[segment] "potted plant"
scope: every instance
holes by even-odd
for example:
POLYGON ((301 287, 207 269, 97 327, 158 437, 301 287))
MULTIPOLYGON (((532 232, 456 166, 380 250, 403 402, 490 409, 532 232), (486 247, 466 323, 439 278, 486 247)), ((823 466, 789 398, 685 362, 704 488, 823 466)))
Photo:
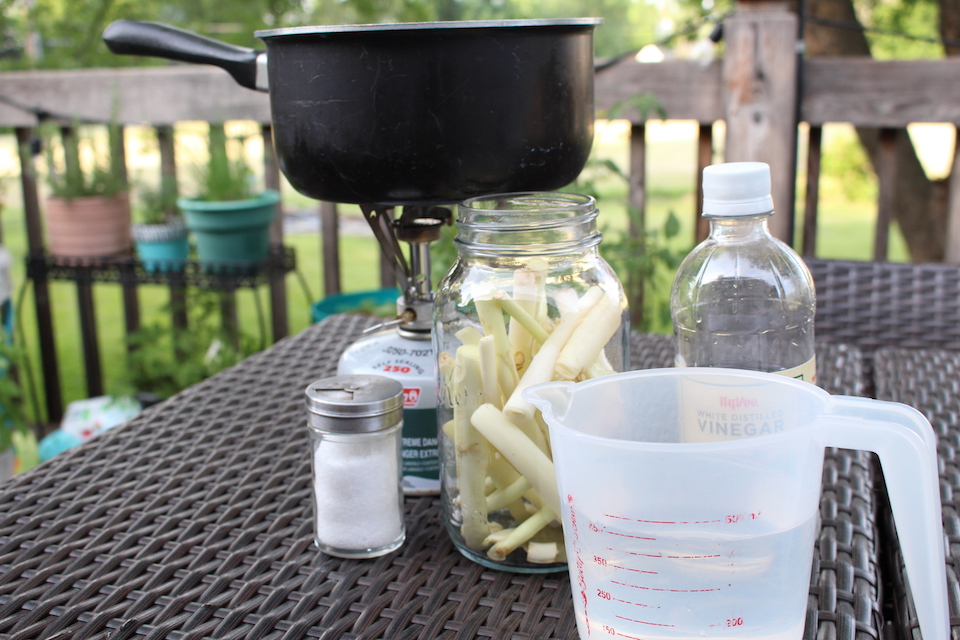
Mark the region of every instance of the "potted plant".
POLYGON ((207 270, 242 271, 267 258, 269 250, 269 228, 274 218, 280 194, 274 190, 259 190, 254 187, 253 174, 243 158, 244 139, 240 138, 232 140, 239 148, 235 158, 228 155, 228 145, 221 126, 211 125, 208 163, 198 169, 199 183, 196 197, 178 199, 178 205, 183 213, 188 228, 194 237, 200 261, 207 270))
POLYGON ((229 331, 223 328, 218 316, 220 294, 210 291, 191 289, 187 295, 188 326, 184 328, 174 326, 165 318, 143 326, 126 338, 128 345, 132 347, 127 359, 128 374, 126 381, 130 388, 121 389, 121 395, 136 395, 145 406, 167 398, 183 389, 235 364, 257 350, 256 340, 241 331, 229 331))
POLYGON ((175 197, 168 196, 161 190, 144 192, 141 197, 140 205, 137 209, 140 221, 132 225, 132 237, 142 265, 148 273, 182 271, 189 256, 188 230, 181 216, 176 213, 175 197))
MULTIPOLYGON (((47 160, 50 194, 46 200, 46 227, 49 252, 54 256, 64 258, 104 257, 129 255, 132 249, 130 203, 124 169, 116 154, 101 152, 92 138, 83 140, 71 133, 62 136, 62 157, 56 158, 52 138, 47 137, 47 160), (81 148, 89 150, 87 157, 82 157, 81 148)), ((110 137, 115 141, 120 136, 119 130, 111 126, 110 137)))

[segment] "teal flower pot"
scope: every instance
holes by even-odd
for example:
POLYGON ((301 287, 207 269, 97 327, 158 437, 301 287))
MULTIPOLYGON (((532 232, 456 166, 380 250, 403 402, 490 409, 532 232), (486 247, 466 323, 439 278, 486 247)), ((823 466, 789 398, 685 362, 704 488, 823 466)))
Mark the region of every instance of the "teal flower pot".
POLYGON ((189 241, 188 230, 182 221, 177 221, 164 224, 134 224, 132 230, 132 234, 137 253, 144 269, 150 274, 182 271, 189 256, 189 241))
POLYGON ((278 191, 266 190, 254 198, 236 201, 210 202, 189 198, 179 198, 178 205, 195 242, 199 260, 206 271, 232 273, 248 271, 267 258, 269 251, 269 228, 274 218, 280 198, 278 191))
POLYGON ((391 312, 395 309, 397 300, 400 295, 398 287, 391 287, 378 290, 366 291, 351 293, 333 294, 313 304, 311 309, 313 322, 318 322, 333 314, 354 312, 364 310, 371 311, 378 307, 385 307, 392 304, 391 312))

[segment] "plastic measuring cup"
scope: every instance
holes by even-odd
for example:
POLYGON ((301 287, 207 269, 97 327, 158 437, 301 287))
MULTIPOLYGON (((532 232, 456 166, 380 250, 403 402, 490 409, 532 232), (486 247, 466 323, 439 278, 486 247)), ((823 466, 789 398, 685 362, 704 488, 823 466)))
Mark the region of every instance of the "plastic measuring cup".
POLYGON ((828 394, 813 385, 770 374, 715 368, 683 368, 625 372, 579 383, 555 382, 530 387, 522 396, 541 409, 549 428, 562 506, 562 517, 580 638, 731 638, 798 639, 802 636, 818 513, 824 446, 877 452, 884 473, 923 636, 928 639, 946 638, 949 632, 942 527, 934 433, 918 411, 902 404, 828 394))

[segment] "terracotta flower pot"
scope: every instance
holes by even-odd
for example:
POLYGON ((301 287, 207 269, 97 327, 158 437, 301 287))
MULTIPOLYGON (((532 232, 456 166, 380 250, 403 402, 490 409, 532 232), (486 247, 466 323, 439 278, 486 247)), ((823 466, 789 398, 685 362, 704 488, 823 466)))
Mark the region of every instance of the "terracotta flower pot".
POLYGON ((130 254, 132 246, 129 194, 122 192, 113 197, 79 197, 69 200, 52 196, 46 200, 46 227, 49 252, 56 257, 72 258, 125 256, 130 254))

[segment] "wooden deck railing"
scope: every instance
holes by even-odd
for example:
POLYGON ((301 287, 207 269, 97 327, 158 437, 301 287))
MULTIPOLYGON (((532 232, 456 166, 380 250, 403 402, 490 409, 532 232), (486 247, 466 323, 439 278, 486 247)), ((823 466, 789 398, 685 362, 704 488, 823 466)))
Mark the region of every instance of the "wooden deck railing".
MULTIPOLYGON (((960 60, 880 62, 868 59, 799 59, 796 55, 796 17, 775 5, 743 3, 737 13, 725 22, 726 55, 709 65, 682 61, 642 64, 629 58, 597 71, 596 100, 600 114, 638 94, 650 94, 663 106, 669 119, 697 121, 700 125, 696 159, 700 169, 714 161, 713 124, 721 120, 726 124, 723 161, 756 160, 771 164, 777 213, 770 227, 778 237, 792 239, 798 122, 809 123, 808 155, 803 250, 812 256, 816 240, 821 126, 835 121, 882 128, 878 214, 874 256, 884 260, 895 195, 892 191, 895 166, 894 142, 899 130, 913 122, 943 122, 960 124, 960 60)), ((267 151, 271 149, 268 96, 241 88, 220 69, 189 66, 154 68, 15 73, 0 74, 0 127, 14 127, 19 141, 26 142, 43 118, 152 125, 157 131, 163 173, 175 176, 172 125, 185 121, 252 120, 261 123, 267 151)), ((33 277, 49 417, 55 421, 61 413, 49 298, 45 277, 33 277)), ((645 125, 636 111, 628 108, 618 116, 632 120, 629 204, 643 212, 646 186, 645 157, 645 125)), ((339 268, 336 247, 337 220, 335 203, 317 204, 324 236, 325 294, 339 292, 339 268)), ((38 188, 30 172, 21 173, 30 254, 43 254, 44 246, 38 188)), ((287 333, 283 273, 270 277, 275 340, 287 333)), ((960 199, 950 199, 948 256, 960 261, 960 199)), ((136 327, 135 288, 127 284, 124 297, 130 310, 126 329, 136 327)), ((272 154, 266 153, 267 186, 279 185, 279 173, 272 154)), ((273 243, 282 244, 282 228, 278 221, 273 230, 273 243)), ((24 151, 21 160, 25 166, 33 160, 24 151)), ((698 238, 705 234, 704 226, 698 226, 698 238)), ((960 185, 950 189, 960 197, 960 185)))

